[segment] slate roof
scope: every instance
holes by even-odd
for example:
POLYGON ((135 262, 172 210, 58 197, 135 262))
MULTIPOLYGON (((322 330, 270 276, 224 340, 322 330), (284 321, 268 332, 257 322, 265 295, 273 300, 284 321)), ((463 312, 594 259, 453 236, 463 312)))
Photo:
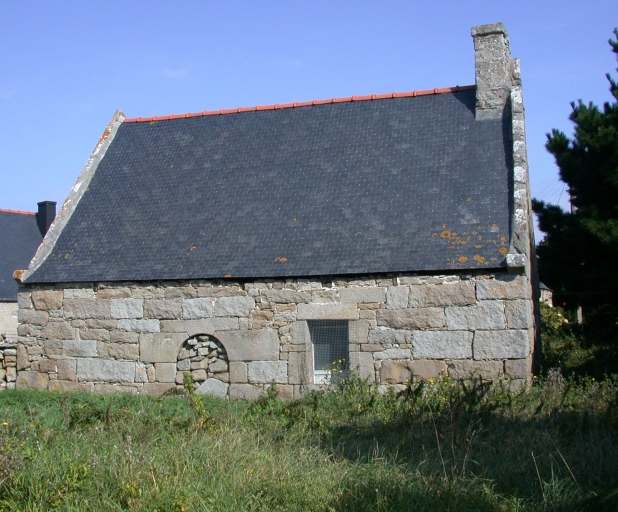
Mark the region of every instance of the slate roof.
POLYGON ((0 302, 8 301, 13 302, 17 301, 18 286, 13 277, 14 270, 27 268, 43 238, 37 225, 36 214, 29 212, 22 212, 0 209, 0 302))
POLYGON ((512 185, 512 162, 509 119, 476 122, 474 88, 454 92, 363 101, 330 102, 307 107, 244 111, 227 115, 179 116, 122 123, 52 252, 26 282, 56 282, 214 278, 260 278, 504 267, 510 232, 512 185))

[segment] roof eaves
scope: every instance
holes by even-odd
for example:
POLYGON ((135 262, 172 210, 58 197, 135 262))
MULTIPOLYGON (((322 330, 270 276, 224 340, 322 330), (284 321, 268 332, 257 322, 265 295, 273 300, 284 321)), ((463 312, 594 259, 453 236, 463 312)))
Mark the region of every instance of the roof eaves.
POLYGON ((437 88, 426 90, 406 92, 396 92, 385 94, 376 94, 361 96, 353 96, 341 98, 335 98, 302 102, 295 102, 291 103, 249 107, 239 107, 235 109, 224 109, 213 111, 206 111, 194 113, 178 114, 173 114, 165 116, 161 116, 130 118, 124 119, 124 123, 151 122, 217 115, 234 114, 248 112, 285 109, 337 103, 380 100, 387 99, 411 97, 440 94, 471 90, 476 88, 473 84, 469 86, 460 86, 444 88, 437 88))

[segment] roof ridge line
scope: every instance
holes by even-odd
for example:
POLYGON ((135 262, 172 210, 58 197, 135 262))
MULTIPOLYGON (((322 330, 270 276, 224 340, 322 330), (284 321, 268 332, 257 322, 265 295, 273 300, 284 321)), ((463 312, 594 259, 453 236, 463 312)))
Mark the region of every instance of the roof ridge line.
POLYGON ((17 214, 30 215, 34 216, 37 214, 34 212, 24 211, 8 209, 4 209, 0 208, 0 213, 10 213, 17 214))
POLYGON ((396 92, 385 94, 377 94, 320 100, 315 100, 303 102, 296 102, 284 104, 276 104, 264 106, 259 105, 252 107, 239 107, 235 109, 225 109, 182 114, 173 114, 165 116, 161 116, 130 118, 125 118, 123 123, 150 122, 216 115, 234 114, 244 112, 271 110, 277 110, 287 108, 294 108, 336 103, 364 101, 420 96, 456 92, 475 89, 475 85, 468 86, 459 86, 407 92, 396 92))

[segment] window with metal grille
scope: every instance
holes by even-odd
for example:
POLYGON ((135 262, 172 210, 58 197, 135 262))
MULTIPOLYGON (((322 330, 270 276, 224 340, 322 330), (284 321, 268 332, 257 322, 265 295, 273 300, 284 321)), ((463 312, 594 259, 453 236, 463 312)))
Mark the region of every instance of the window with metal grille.
POLYGON ((319 384, 326 384, 347 376, 349 368, 349 323, 346 321, 309 321, 308 326, 312 344, 313 354, 314 383, 319 384))

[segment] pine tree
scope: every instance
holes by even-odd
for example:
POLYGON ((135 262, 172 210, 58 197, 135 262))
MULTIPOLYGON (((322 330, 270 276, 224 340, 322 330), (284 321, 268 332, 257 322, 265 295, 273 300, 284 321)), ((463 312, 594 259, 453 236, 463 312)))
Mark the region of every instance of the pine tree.
MULTIPOLYGON (((572 212, 566 212, 558 206, 534 200, 533 208, 539 219, 539 228, 547 235, 538 247, 540 279, 553 289, 560 303, 566 303, 567 307, 583 306, 585 312, 603 311, 605 320, 615 323, 618 319, 618 83, 607 73, 614 102, 605 103, 602 109, 591 103, 585 104, 580 100, 572 105, 570 119, 575 125, 573 137, 569 138, 561 131, 554 129, 547 137, 546 147, 554 156, 559 169, 560 178, 566 185, 571 196, 572 212)), ((613 29, 617 40, 608 40, 613 52, 618 59, 618 29, 613 29)))

